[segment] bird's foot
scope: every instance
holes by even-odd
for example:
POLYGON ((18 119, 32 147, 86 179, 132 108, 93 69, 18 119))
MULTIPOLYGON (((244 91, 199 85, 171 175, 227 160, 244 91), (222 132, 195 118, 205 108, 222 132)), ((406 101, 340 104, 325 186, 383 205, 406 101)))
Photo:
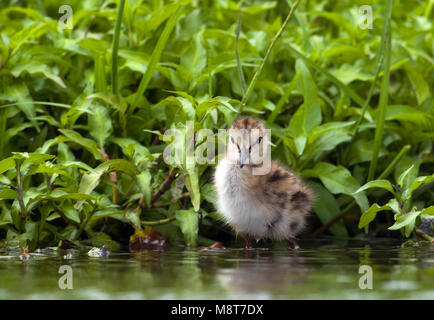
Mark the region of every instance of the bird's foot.
POLYGON ((246 235, 244 235, 245 243, 245 248, 243 249, 252 249, 252 247, 249 237, 246 235))
POLYGON ((300 248, 298 244, 296 243, 294 239, 289 239, 290 247, 290 249, 296 249, 300 248))

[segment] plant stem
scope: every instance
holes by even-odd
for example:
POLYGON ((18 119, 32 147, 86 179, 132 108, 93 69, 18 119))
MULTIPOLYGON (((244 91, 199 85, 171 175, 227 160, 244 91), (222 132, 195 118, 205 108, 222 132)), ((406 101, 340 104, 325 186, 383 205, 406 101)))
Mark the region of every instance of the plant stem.
POLYGON ((392 171, 395 167, 397 163, 410 149, 410 145, 405 145, 398 154, 392 161, 386 169, 382 172, 378 178, 379 179, 383 179, 387 177, 392 171))
POLYGON ((382 65, 383 65, 384 57, 384 48, 386 47, 387 43, 387 37, 388 33, 387 28, 387 19, 385 19, 385 21, 383 25, 383 29, 381 37, 381 42, 380 47, 378 53, 378 61, 377 70, 369 91, 368 96, 362 108, 362 112, 358 120, 354 129, 353 135, 353 139, 356 134, 357 134, 360 124, 363 119, 365 113, 371 99, 377 80, 378 80, 382 65))
POLYGON ((23 186, 22 177, 20 169, 22 161, 22 160, 15 159, 17 176, 17 185, 16 189, 18 196, 18 200, 20 208, 20 215, 23 221, 24 220, 25 220, 27 215, 26 208, 23 199, 23 186))
POLYGON ((152 226, 166 224, 171 222, 177 219, 176 218, 175 216, 172 217, 155 221, 141 221, 142 226, 152 226))
POLYGON ((115 26, 113 41, 112 46, 112 91, 114 95, 118 95, 119 93, 118 74, 118 48, 119 44, 120 28, 122 23, 122 19, 125 1, 126 0, 120 0, 120 4, 119 5, 117 18, 115 26))
POLYGON ((279 114, 283 106, 288 99, 290 95, 294 89, 297 83, 301 73, 301 71, 299 71, 294 77, 291 81, 286 90, 282 96, 279 100, 274 109, 270 115, 266 123, 273 124, 276 118, 279 114))
POLYGON ((246 93, 246 84, 244 75, 239 55, 238 50, 238 43, 239 37, 241 30, 241 18, 242 20, 241 13, 241 8, 243 1, 243 0, 239 3, 238 8, 238 19, 236 31, 235 36, 235 52, 237 63, 238 74, 241 88, 242 89, 243 97, 246 93))
POLYGON ((380 53, 379 54, 381 55, 379 59, 377 70, 372 84, 371 85, 368 95, 367 99, 365 101, 364 105, 363 105, 361 114, 357 122, 353 132, 353 138, 357 135, 359 127, 363 119, 370 101, 372 97, 375 86, 376 83, 379 77, 379 75, 383 62, 384 57, 385 56, 380 53))
POLYGON ((392 0, 389 0, 387 6, 387 12, 385 18, 384 27, 386 28, 385 32, 386 41, 385 48, 385 55, 384 74, 382 80, 380 96, 376 126, 375 134, 374 143, 373 155, 369 170, 368 177, 368 181, 370 181, 374 178, 375 172, 377 165, 379 152, 383 142, 383 138, 386 110, 388 104, 389 84, 391 53, 391 25, 390 20, 392 8, 392 0))
POLYGON ((434 243, 434 237, 432 237, 427 234, 426 234, 419 229, 415 229, 415 231, 416 235, 417 235, 422 238, 431 242, 432 243, 434 243))
POLYGON ((261 74, 265 64, 275 44, 285 28, 293 14, 298 5, 300 1, 301 0, 297 0, 297 1, 292 7, 282 26, 275 36, 274 37, 269 47, 268 48, 263 60, 259 68, 255 73, 247 89, 247 90, 242 99, 242 104, 240 109, 240 113, 241 113, 243 108, 246 104, 249 97, 253 90, 260 75, 261 74))
POLYGON ((334 224, 342 218, 355 206, 356 202, 354 200, 348 204, 342 211, 341 213, 332 218, 329 222, 324 225, 323 225, 316 230, 310 235, 314 237, 315 237, 321 234, 327 230, 334 224))
POLYGON ((175 169, 171 169, 169 172, 168 177, 164 180, 159 189, 151 198, 151 205, 163 194, 169 189, 171 183, 175 177, 175 169))
POLYGON ((87 224, 95 212, 97 208, 97 204, 95 203, 93 208, 91 212, 85 219, 82 223, 74 239, 76 242, 80 237, 87 224))

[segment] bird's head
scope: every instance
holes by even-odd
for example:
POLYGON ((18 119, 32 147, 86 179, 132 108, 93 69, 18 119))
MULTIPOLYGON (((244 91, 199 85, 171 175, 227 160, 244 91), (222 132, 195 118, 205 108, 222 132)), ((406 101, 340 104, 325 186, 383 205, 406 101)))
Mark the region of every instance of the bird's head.
POLYGON ((229 130, 228 144, 227 147, 227 157, 232 163, 237 164, 242 168, 245 166, 260 166, 263 162, 268 150, 270 143, 270 138, 261 122, 251 117, 243 117, 234 121, 229 130))

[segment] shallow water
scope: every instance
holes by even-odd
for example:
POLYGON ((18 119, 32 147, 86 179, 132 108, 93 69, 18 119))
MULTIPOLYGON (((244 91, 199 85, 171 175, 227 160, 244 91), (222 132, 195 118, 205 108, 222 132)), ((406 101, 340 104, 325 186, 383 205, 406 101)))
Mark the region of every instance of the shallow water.
POLYGON ((171 247, 161 251, 134 253, 111 253, 107 258, 91 258, 85 253, 76 253, 69 260, 60 255, 32 255, 28 261, 22 262, 18 256, 6 258, 6 253, 0 251, 0 299, 434 299, 434 245, 420 243, 418 247, 402 247, 401 243, 387 239, 353 240, 320 239, 299 242, 301 248, 294 251, 281 247, 270 249, 255 249, 246 251, 242 249, 231 249, 200 252, 201 248, 193 250, 171 247), (372 266, 373 289, 359 289, 359 268, 362 264, 372 266), (58 283, 60 278, 59 269, 63 265, 71 265, 73 290, 61 290, 58 283))

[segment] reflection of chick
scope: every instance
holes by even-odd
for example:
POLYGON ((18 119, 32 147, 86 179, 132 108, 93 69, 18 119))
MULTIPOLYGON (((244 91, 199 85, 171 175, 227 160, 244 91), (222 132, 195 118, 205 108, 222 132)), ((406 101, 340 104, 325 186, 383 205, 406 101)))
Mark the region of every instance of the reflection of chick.
POLYGON ((264 165, 270 142, 262 123, 250 117, 245 117, 235 121, 229 131, 229 139, 226 157, 220 160, 215 173, 215 183, 218 199, 218 211, 236 231, 244 235, 247 249, 251 247, 249 236, 259 239, 267 238, 277 240, 289 239, 293 248, 297 244, 292 240, 304 225, 306 217, 310 211, 313 196, 310 190, 297 175, 273 161, 269 172, 261 175, 255 174, 255 169, 264 165))

